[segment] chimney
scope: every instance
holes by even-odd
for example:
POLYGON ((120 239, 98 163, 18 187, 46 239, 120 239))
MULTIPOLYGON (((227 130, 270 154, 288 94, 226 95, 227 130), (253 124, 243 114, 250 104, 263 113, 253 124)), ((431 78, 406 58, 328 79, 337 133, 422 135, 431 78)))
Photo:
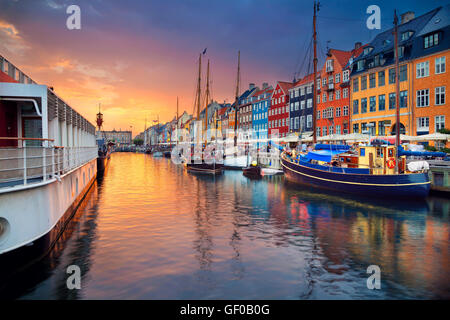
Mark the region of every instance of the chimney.
POLYGON ((409 12, 406 12, 402 14, 401 15, 401 19, 400 24, 403 24, 408 22, 414 19, 415 17, 415 13, 411 11, 407 11, 409 12))
POLYGON ((255 88, 255 84, 253 83, 249 83, 249 90, 251 90, 255 88))
POLYGON ((362 43, 360 42, 356 42, 355 45, 354 49, 356 50, 360 48, 362 45, 362 43))
POLYGON ((262 89, 264 89, 268 88, 268 84, 269 83, 265 82, 263 83, 262 84, 262 89))

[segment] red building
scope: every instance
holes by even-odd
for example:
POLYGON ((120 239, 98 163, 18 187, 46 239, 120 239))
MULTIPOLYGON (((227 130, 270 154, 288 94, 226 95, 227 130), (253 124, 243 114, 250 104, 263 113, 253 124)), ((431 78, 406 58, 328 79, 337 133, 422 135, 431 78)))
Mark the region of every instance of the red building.
POLYGON ((289 90, 293 87, 293 83, 278 81, 274 91, 273 91, 270 102, 270 106, 268 112, 269 133, 269 137, 278 130, 279 137, 284 137, 288 134, 289 130, 289 90))
POLYGON ((350 68, 351 60, 360 55, 364 47, 358 42, 352 51, 345 51, 334 49, 329 49, 326 60, 322 69, 319 74, 317 81, 317 109, 316 122, 317 136, 324 136, 332 134, 347 134, 350 132, 349 127, 350 113, 349 109, 350 103, 350 68))

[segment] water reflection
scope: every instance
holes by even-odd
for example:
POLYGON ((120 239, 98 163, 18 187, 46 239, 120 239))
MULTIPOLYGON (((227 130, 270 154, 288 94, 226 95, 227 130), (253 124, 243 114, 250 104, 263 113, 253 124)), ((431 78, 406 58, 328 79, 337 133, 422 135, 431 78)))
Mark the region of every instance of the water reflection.
POLYGON ((102 182, 94 186, 69 228, 50 255, 24 272, 25 277, 12 280, 8 290, 1 290, 3 297, 75 299, 94 298, 224 299, 411 298, 449 298, 449 200, 434 197, 422 202, 387 202, 340 195, 312 189, 303 189, 288 183, 281 176, 265 177, 261 180, 248 180, 240 172, 226 171, 223 176, 215 177, 189 174, 166 158, 154 159, 148 155, 123 153, 113 155, 109 171, 102 182), (80 265, 83 275, 81 291, 71 291, 66 288, 66 267, 71 264, 80 265), (380 265, 382 273, 382 290, 368 290, 366 286, 366 268, 372 264, 380 265))

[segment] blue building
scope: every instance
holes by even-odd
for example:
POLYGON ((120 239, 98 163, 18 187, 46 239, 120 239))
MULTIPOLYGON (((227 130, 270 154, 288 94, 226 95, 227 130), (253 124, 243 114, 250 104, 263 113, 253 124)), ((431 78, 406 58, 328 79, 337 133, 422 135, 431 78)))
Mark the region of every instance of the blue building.
POLYGON ((301 133, 312 132, 313 128, 312 118, 313 112, 313 74, 311 74, 306 76, 302 79, 296 82, 293 87, 289 90, 289 94, 290 110, 289 115, 290 123, 289 132, 296 132, 301 133))
MULTIPOLYGON (((273 87, 268 85, 267 83, 263 83, 262 90, 256 91, 253 95, 252 108, 252 126, 253 130, 252 139, 268 139, 268 111, 270 107, 271 96, 273 92, 273 87)), ((265 143, 259 143, 257 147, 267 144, 265 143)))

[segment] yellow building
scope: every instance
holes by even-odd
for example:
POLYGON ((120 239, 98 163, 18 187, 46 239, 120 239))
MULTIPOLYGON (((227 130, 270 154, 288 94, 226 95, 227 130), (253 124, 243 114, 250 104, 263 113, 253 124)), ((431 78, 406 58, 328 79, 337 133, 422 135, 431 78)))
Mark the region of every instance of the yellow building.
MULTIPOLYGON (((387 67, 375 67, 366 71, 351 77, 351 128, 352 132, 369 134, 373 136, 377 135, 381 136, 395 134, 396 114, 396 85, 395 66, 391 65, 387 67)), ((413 118, 412 107, 412 97, 410 91, 412 80, 412 63, 403 61, 400 65, 400 131, 402 134, 411 135, 413 118)))
POLYGON ((362 54, 353 61, 351 66, 350 119, 352 132, 369 134, 373 136, 394 135, 396 130, 396 81, 399 81, 400 127, 400 133, 413 136, 422 134, 431 133, 445 127, 449 112, 445 95, 445 90, 448 79, 445 66, 448 59, 448 50, 450 46, 450 42, 446 39, 449 28, 449 22, 450 4, 433 10, 416 18, 412 12, 408 12, 402 15, 398 30, 399 75, 395 71, 394 39, 393 28, 377 35, 372 42, 366 46, 362 54))

